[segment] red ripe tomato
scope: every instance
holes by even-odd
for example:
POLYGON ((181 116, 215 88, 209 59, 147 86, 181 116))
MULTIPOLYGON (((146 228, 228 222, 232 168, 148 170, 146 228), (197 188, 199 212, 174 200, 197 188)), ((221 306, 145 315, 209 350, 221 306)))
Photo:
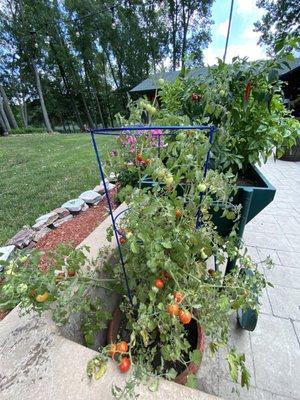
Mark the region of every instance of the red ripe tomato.
POLYGON ((190 312, 182 310, 180 310, 179 313, 179 318, 180 320, 184 325, 190 323, 190 322, 192 318, 192 316, 190 312))
POLYGON ((177 316, 179 313, 179 308, 178 304, 169 304, 167 307, 167 313, 171 315, 172 316, 177 316))
POLYGON ((142 162, 143 160, 143 158, 141 154, 138 154, 136 158, 136 159, 138 162, 142 162))
POLYGON ((164 286, 164 281, 162 279, 158 278, 157 278, 154 283, 155 287, 159 288, 157 289, 162 289, 164 286))
POLYGON ((118 345, 116 347, 118 352, 120 353, 124 353, 128 352, 128 343, 124 341, 122 341, 116 344, 118 345))
POLYGON ((181 218, 183 214, 183 212, 181 210, 177 209, 175 213, 176 217, 177 218, 181 218))
POLYGON ((131 363, 130 358, 128 357, 124 357, 121 360, 121 362, 118 366, 118 370, 119 368, 120 372, 125 373, 130 369, 131 363))
POLYGON ((176 302, 180 304, 183 300, 185 296, 184 295, 182 292, 174 291, 173 296, 176 302))
POLYGON ((121 237, 119 240, 120 244, 122 245, 126 243, 126 238, 125 237, 121 237))
POLYGON ((74 277, 76 273, 74 270, 70 270, 69 272, 68 270, 68 277, 74 277))

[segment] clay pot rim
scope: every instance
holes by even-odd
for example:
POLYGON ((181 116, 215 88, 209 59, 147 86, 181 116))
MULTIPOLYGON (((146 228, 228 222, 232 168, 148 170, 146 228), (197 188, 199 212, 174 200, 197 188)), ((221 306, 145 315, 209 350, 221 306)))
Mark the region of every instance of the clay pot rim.
MULTIPOLYGON (((109 321, 107 335, 107 343, 113 343, 114 334, 113 333, 116 324, 119 325, 122 314, 118 304, 113 312, 111 321, 109 321)), ((190 374, 196 374, 200 367, 201 366, 194 363, 195 362, 190 362, 185 370, 177 376, 173 381, 179 384, 185 385, 187 381, 187 376, 190 374)), ((200 350, 203 356, 205 345, 205 335, 203 327, 197 323, 197 330, 198 334, 197 343, 196 349, 200 350)))

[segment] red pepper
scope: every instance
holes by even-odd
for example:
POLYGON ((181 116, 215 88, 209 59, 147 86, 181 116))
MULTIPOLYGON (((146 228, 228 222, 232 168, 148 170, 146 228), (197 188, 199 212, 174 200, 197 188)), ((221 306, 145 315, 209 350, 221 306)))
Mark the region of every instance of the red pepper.
POLYGON ((247 102, 248 102, 250 95, 250 91, 251 93, 252 86, 251 82, 248 82, 246 85, 245 91, 244 94, 244 101, 247 102))

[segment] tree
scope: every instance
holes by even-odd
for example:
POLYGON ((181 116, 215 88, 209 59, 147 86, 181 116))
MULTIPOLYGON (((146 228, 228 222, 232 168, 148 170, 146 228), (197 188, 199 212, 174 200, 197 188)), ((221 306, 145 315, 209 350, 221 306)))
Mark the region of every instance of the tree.
POLYGON ((267 46, 270 56, 274 51, 276 42, 285 38, 289 33, 299 37, 300 33, 300 8, 298 0, 279 0, 275 1, 271 0, 257 0, 257 6, 265 10, 266 11, 261 20, 255 23, 255 31, 261 33, 259 43, 267 46))
POLYGON ((202 51, 208 44, 210 40, 211 8, 214 0, 204 0, 200 1, 196 0, 167 0, 164 5, 168 11, 168 15, 169 19, 168 23, 171 34, 171 51, 172 67, 174 71, 178 66, 185 67, 188 56, 190 59, 190 63, 196 65, 201 65, 203 56, 202 51))

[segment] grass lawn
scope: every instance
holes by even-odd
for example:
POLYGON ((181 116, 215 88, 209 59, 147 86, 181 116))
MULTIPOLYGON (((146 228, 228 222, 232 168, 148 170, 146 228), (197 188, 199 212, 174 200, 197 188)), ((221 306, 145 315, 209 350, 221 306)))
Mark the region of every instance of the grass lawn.
MULTIPOLYGON (((32 225, 37 217, 60 206, 67 200, 78 197, 82 191, 92 189, 99 181, 99 175, 94 152, 89 134, 71 134, 67 135, 57 134, 52 135, 44 134, 35 134, 31 135, 17 135, 6 137, 0 137, 0 247, 24 225, 32 225)), ((113 147, 113 137, 98 137, 97 140, 103 155, 107 156, 107 151, 113 147)))

